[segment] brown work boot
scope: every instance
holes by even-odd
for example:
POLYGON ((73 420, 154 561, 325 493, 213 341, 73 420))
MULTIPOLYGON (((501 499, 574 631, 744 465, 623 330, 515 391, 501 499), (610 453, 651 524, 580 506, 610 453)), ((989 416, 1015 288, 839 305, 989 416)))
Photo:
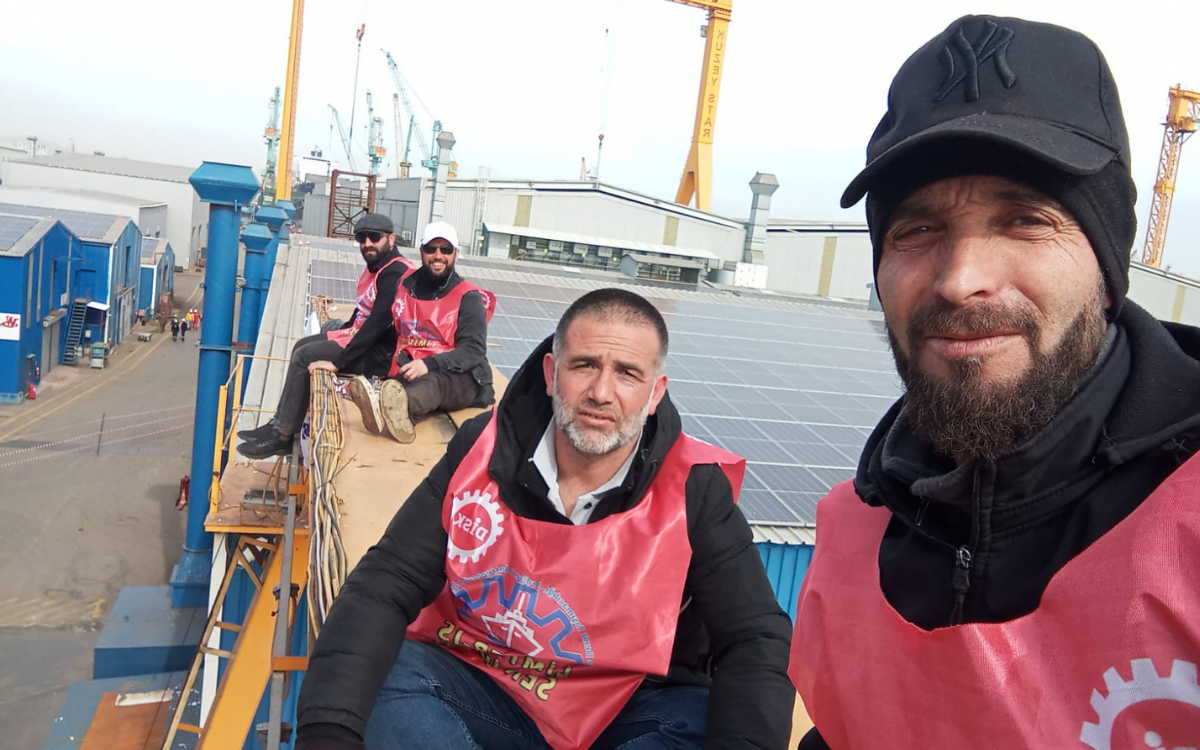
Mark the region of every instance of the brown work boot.
POLYGON ((364 428, 372 435, 380 435, 382 431, 382 424, 379 397, 371 383, 367 378, 361 375, 356 375, 348 382, 348 390, 350 397, 358 408, 362 417, 364 428))
POLYGON ((395 379, 389 379, 384 381, 380 388, 379 401, 384 425, 391 436, 400 443, 412 443, 415 439, 415 431, 414 426, 409 416, 407 394, 403 385, 395 379))

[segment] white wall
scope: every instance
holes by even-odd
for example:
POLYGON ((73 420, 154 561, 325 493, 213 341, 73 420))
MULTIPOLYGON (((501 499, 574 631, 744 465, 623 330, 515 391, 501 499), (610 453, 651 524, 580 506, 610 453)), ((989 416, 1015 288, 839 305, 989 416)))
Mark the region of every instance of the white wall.
POLYGON ((1200 326, 1200 281, 1172 274, 1134 262, 1131 266, 1129 298, 1161 320, 1200 326))
MULTIPOLYGON (((42 202, 46 207, 114 213, 112 209, 99 209, 85 196, 73 195, 71 191, 85 191, 127 198, 135 204, 167 203, 168 207, 167 231, 165 237, 175 249, 177 266, 189 268, 199 248, 207 243, 207 207, 202 204, 190 184, 92 172, 11 161, 0 164, 0 179, 6 188, 37 188, 58 194, 53 204, 42 202)), ((128 211, 119 211, 120 216, 128 211)))
POLYGON ((873 281, 872 251, 869 236, 866 232, 852 232, 835 230, 798 232, 784 231, 769 228, 764 247, 765 262, 769 269, 767 287, 774 291, 815 295, 821 294, 821 275, 827 237, 836 237, 827 296, 855 300, 867 300, 869 295, 867 285, 873 281))

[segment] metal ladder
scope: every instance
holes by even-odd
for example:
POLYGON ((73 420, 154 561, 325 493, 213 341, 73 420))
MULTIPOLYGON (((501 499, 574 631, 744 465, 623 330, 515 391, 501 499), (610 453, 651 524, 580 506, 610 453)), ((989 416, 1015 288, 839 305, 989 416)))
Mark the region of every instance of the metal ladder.
POLYGON ((82 336, 87 307, 86 300, 75 300, 72 305, 67 334, 65 349, 62 360, 64 365, 77 365, 76 348, 80 343, 82 336))
POLYGON ((169 718, 161 750, 170 750, 180 730, 200 737, 195 750, 222 750, 242 746, 252 727, 254 716, 270 680, 270 722, 267 728, 267 750, 278 750, 283 739, 282 708, 286 674, 307 668, 307 657, 287 655, 299 595, 307 583, 309 531, 296 529, 297 506, 307 496, 307 485, 297 484, 298 448, 292 455, 283 534, 251 533, 239 534, 223 578, 211 608, 199 646, 169 718), (201 726, 183 723, 183 714, 207 655, 227 660, 206 722, 201 726), (219 620, 233 577, 239 568, 247 574, 255 589, 242 623, 235 624, 219 620), (209 647, 209 642, 216 629, 238 633, 231 650, 209 647))

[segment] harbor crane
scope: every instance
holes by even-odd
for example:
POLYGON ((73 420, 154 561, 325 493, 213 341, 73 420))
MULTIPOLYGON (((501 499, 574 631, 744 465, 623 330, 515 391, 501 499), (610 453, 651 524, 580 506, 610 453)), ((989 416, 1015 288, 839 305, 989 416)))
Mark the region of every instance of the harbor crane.
MULTIPOLYGON (((401 106, 398 93, 393 93, 394 123, 395 153, 394 159, 399 159, 401 152, 402 154, 401 143, 402 125, 401 106)), ((407 148, 405 147, 403 159, 396 161, 396 174, 397 178, 404 178, 408 177, 408 169, 410 165, 407 160, 407 148)))
POLYGON ((371 94, 368 89, 366 96, 369 124, 367 143, 367 154, 369 162, 369 174, 377 175, 383 158, 386 154, 386 148, 382 145, 383 131, 383 119, 375 116, 371 94))
POLYGON ((264 141, 267 146, 267 158, 263 178, 261 195, 264 203, 273 203, 275 196, 276 177, 277 173, 278 147, 280 139, 281 89, 277 85, 274 90, 274 95, 270 101, 270 113, 268 122, 264 132, 264 141))
POLYGON ((299 69, 303 24, 304 0, 293 0, 286 73, 277 172, 282 178, 276 180, 275 201, 290 200, 292 189, 292 168, 294 145, 297 98, 299 85, 299 69))
MULTIPOLYGON (((438 167, 438 154, 430 149, 429 143, 420 129, 413 127, 416 121, 416 115, 409 97, 410 86, 405 85, 405 80, 393 58, 388 50, 380 49, 385 54, 397 93, 410 117, 409 142, 415 134, 420 152, 425 157, 420 164, 436 175, 438 167)), ((441 120, 435 120, 432 128, 434 144, 438 135, 443 130, 441 120)), ((405 162, 407 162, 408 147, 406 146, 405 162)))
POLYGON ((330 110, 331 110, 344 150, 351 171, 356 171, 351 143, 342 122, 338 111, 332 104, 328 104, 330 110))
POLYGON ((1158 268, 1162 265, 1166 237, 1183 143, 1195 132, 1200 122, 1200 92, 1184 90, 1177 84, 1169 90, 1169 104, 1162 147, 1141 259, 1142 263, 1158 268))
POLYGON ((711 204, 712 178, 712 144, 726 43, 726 37, 732 9, 732 0, 668 0, 672 2, 708 10, 708 24, 701 29, 706 41, 692 142, 676 197, 675 203, 688 206, 694 196, 698 210, 709 211, 711 204))

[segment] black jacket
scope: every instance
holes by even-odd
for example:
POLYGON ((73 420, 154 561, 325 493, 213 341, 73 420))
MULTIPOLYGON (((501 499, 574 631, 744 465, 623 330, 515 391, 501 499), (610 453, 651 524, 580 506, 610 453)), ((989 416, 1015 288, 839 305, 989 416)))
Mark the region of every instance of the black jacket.
MULTIPOLYGON (((393 324, 392 309, 397 289, 406 266, 401 263, 394 263, 380 271, 375 280, 377 295, 371 311, 359 331, 331 361, 341 370, 345 370, 349 364, 365 357, 372 363, 389 362, 396 346, 397 333, 393 324)), ((374 272, 393 258, 400 257, 399 251, 394 249, 366 267, 374 272)), ((357 306, 352 316, 341 328, 351 328, 359 314, 357 306)))
MULTIPOLYGON (((483 299, 478 291, 469 291, 461 298, 452 350, 423 359, 430 372, 470 373, 480 389, 474 406, 488 406, 495 402, 492 372, 486 358, 487 336, 487 320, 483 299)), ((419 300, 434 300, 442 298, 464 280, 456 271, 452 271, 445 279, 439 280, 432 277, 423 266, 403 280, 403 284, 412 296, 419 300)), ((406 364, 410 359, 402 353, 397 355, 400 364, 406 364)))
MULTIPOLYGON (((893 514, 879 551, 880 585, 891 606, 910 622, 927 630, 962 623, 1008 621, 1034 611, 1052 576, 1081 551, 1125 518, 1168 476, 1200 447, 1200 329, 1157 321, 1136 304, 1126 301, 1102 356, 1076 394, 1044 429, 997 462, 972 461, 959 466, 913 435, 901 412, 902 400, 891 408, 865 445, 855 481, 856 491, 866 504, 887 507, 893 514)), ((805 750, 826 748, 814 729, 799 746, 805 750)))
MULTIPOLYGON (((694 466, 685 484, 689 539, 693 552, 683 595, 689 603, 680 613, 669 675, 647 678, 644 689, 662 685, 710 685, 707 748, 744 749, 782 748, 788 738, 794 691, 786 677, 791 624, 776 602, 746 521, 731 500, 731 485, 717 465, 694 466)), ((406 627, 443 588, 447 536, 440 519, 447 482, 490 418, 490 412, 465 423, 448 447, 447 453, 397 513, 380 542, 362 558, 339 594, 311 657, 299 701, 297 750, 361 748, 364 728, 378 690, 397 655, 406 627)), ((504 502, 518 515, 543 521, 570 524, 547 499, 547 486, 530 459, 552 415, 541 363, 551 344, 548 338, 528 359, 509 386, 498 408, 497 442, 489 466, 504 502)), ((666 396, 646 425, 626 482, 599 498, 591 522, 634 507, 648 488, 664 456, 681 432, 679 414, 666 396)))

